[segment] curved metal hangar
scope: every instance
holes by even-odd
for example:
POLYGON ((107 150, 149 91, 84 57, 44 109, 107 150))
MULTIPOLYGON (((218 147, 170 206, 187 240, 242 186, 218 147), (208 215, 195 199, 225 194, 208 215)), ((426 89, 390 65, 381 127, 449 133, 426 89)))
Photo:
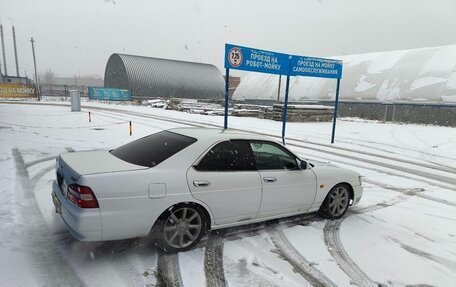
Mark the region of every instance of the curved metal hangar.
POLYGON ((133 98, 146 98, 153 97, 172 98, 211 99, 222 99, 224 95, 224 82, 223 75, 214 65, 149 57, 121 54, 112 54, 107 63, 105 71, 104 84, 105 88, 110 88, 131 89, 133 98))
POLYGON ((270 138, 250 133, 227 130, 196 128, 178 128, 164 131, 147 136, 110 151, 89 151, 60 154, 56 164, 57 178, 54 182, 52 196, 56 208, 71 233, 80 240, 93 241, 123 239, 149 235, 156 238, 160 246, 167 251, 180 251, 188 249, 195 245, 207 230, 239 225, 316 211, 325 217, 334 219, 342 217, 350 205, 357 204, 361 198, 363 190, 360 175, 356 172, 330 165, 312 163, 299 158, 285 147, 270 138))

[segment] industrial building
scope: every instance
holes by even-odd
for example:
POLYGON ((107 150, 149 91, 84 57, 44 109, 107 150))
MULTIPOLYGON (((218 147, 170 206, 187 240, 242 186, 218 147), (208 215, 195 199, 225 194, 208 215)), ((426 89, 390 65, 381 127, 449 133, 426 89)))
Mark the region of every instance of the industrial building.
POLYGON ((0 83, 15 84, 32 84, 32 82, 30 78, 26 77, 11 76, 9 75, 7 76, 3 75, 0 71, 0 83))
POLYGON ((208 64, 181 61, 148 57, 122 54, 112 54, 109 59, 106 66, 104 80, 104 88, 111 88, 130 89, 134 99, 149 98, 179 98, 202 99, 222 99, 224 96, 224 88, 225 88, 223 76, 215 66, 208 64))

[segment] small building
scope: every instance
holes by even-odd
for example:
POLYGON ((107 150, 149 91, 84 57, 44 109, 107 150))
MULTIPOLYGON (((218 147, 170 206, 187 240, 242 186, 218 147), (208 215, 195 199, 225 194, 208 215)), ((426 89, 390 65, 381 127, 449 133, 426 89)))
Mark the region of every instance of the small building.
POLYGON ((105 71, 104 82, 104 87, 109 88, 130 89, 134 99, 149 98, 178 98, 201 99, 222 99, 224 96, 224 80, 222 74, 214 65, 149 57, 121 54, 112 54, 108 60, 105 71))
POLYGON ((27 77, 21 77, 4 75, 0 73, 0 83, 13 84, 19 84, 28 85, 32 83, 32 81, 27 77))

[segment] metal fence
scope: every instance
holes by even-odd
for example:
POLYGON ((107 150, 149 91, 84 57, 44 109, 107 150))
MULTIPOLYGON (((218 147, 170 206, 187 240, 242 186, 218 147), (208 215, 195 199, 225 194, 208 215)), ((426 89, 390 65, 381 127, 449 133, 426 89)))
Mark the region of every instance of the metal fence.
MULTIPOLYGON (((338 117, 357 117, 365 119, 389 122, 412 123, 421 124, 428 124, 444 126, 451 126, 456 127, 456 103, 425 103, 403 102, 388 102, 366 101, 339 101, 338 117)), ((334 106, 334 101, 307 101, 305 102, 290 102, 290 104, 312 104, 319 105, 334 106)), ((265 105, 272 105, 277 102, 271 101, 259 100, 246 100, 245 103, 265 105)))

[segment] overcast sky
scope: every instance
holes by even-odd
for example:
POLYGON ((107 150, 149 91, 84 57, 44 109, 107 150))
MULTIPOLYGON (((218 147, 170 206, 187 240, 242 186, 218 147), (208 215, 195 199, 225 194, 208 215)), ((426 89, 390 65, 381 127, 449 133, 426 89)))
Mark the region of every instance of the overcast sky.
POLYGON ((69 76, 95 74, 103 77, 106 63, 110 55, 115 52, 200 62, 211 63, 223 70, 224 42, 299 55, 326 56, 456 44, 456 0, 282 0, 278 1, 262 0, 234 0, 230 1, 214 0, 207 1, 181 0, 155 1, 151 0, 0 0, 0 21, 3 25, 9 74, 15 75, 15 70, 11 26, 15 25, 18 48, 20 72, 33 76, 33 63, 30 42, 32 35, 36 41, 37 64, 39 72, 51 69, 57 74, 69 76))

